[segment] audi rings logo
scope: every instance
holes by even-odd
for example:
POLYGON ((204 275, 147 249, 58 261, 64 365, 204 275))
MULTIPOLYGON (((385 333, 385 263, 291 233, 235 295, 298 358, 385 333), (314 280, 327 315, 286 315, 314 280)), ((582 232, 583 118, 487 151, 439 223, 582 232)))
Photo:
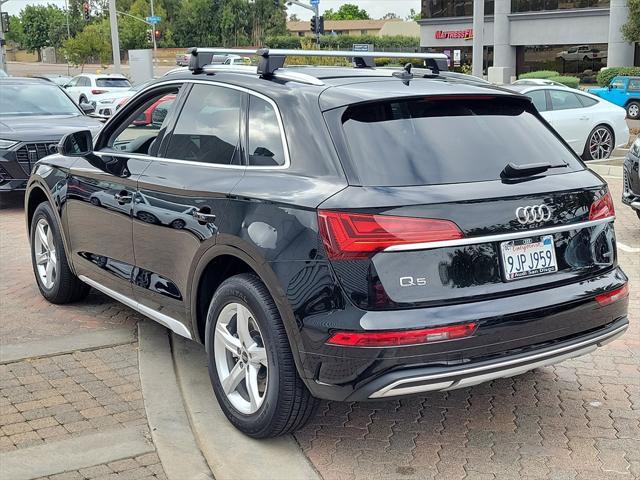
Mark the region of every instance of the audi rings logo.
POLYGON ((550 208, 545 204, 540 205, 520 207, 516 209, 516 217, 519 223, 523 225, 536 223, 550 220, 552 213, 550 208))

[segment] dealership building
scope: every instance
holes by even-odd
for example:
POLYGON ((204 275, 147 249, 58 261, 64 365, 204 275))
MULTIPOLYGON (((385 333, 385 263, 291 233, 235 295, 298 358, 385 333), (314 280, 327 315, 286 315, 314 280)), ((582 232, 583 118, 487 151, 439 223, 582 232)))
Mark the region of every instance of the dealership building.
MULTIPOLYGON (((580 75, 598 70, 604 66, 620 66, 639 65, 640 56, 637 45, 630 44, 622 38, 621 27, 629 17, 627 0, 485 0, 484 6, 485 14, 483 34, 484 52, 484 72, 497 81, 508 82, 511 77, 533 70, 556 70, 563 73, 580 75)), ((426 51, 444 52, 449 56, 452 66, 471 65, 473 32, 473 0, 422 0, 422 18, 419 22, 421 31, 421 48, 426 51)))

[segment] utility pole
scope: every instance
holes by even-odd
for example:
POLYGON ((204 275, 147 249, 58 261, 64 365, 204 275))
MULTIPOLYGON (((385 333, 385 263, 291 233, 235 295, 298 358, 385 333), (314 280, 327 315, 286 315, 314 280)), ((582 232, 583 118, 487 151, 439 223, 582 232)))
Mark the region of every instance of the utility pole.
POLYGON ((120 50, 119 37, 118 33, 117 18, 115 0, 109 0, 109 13, 112 47, 114 67, 115 72, 119 74, 121 73, 120 50))
MULTIPOLYGON (((68 0, 65 0, 66 21, 67 33, 67 39, 70 39, 70 32, 69 15, 69 11, 68 0)), ((70 66, 68 60, 67 61, 67 73, 70 77, 70 66)))
POLYGON ((484 0, 474 0, 473 5, 473 26, 472 61, 472 75, 482 78, 483 74, 484 46, 484 0))
MULTIPOLYGON (((5 72, 7 71, 6 62, 6 53, 5 42, 4 29, 2 25, 0 25, 0 66, 5 72)), ((9 0, 0 0, 0 19, 2 16, 2 5, 9 0)))
MULTIPOLYGON (((153 53, 153 74, 155 77, 156 61, 157 52, 156 31, 156 26, 155 22, 152 26, 152 31, 153 53)), ((150 0, 151 17, 154 17, 154 5, 153 0, 150 0)))

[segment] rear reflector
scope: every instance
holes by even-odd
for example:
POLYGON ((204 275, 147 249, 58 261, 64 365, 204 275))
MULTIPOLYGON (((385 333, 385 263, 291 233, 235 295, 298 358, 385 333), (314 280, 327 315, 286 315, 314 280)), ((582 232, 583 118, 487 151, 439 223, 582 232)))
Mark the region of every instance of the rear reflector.
POLYGON ((372 332, 338 332, 332 335, 326 343, 330 345, 358 347, 387 347, 416 345, 463 338, 471 336, 476 328, 476 323, 464 324, 426 329, 416 330, 372 332))
POLYGON ((90 91, 92 94, 97 95, 102 94, 107 92, 107 90, 94 89, 90 91))
POLYGON ((458 239, 464 236, 456 224, 447 220, 354 213, 322 210, 318 212, 320 230, 329 259, 338 260, 366 258, 376 252, 391 246, 418 243, 458 239))
POLYGON ((608 192, 598 199, 594 201, 590 208, 589 215, 589 220, 595 220, 602 219, 615 216, 615 210, 613 201, 610 192, 608 192))
POLYGON ((605 306, 616 302, 623 299, 629 295, 629 291, 628 284, 625 284, 624 286, 614 290, 596 296, 595 299, 600 306, 605 306))

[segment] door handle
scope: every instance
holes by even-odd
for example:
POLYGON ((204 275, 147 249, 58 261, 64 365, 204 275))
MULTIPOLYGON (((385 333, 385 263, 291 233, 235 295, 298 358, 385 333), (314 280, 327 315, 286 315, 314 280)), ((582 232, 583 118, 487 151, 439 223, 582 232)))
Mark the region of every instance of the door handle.
POLYGON ((121 192, 115 194, 114 197, 117 202, 121 204, 131 203, 133 197, 132 196, 129 192, 125 191, 121 191, 121 192))
POLYGON ((589 119, 589 117, 580 117, 579 120, 584 121, 590 120, 589 119))
POLYGON ((198 222, 205 223, 212 223, 216 220, 216 215, 205 211, 206 212, 200 211, 195 211, 193 212, 193 216, 198 222))

